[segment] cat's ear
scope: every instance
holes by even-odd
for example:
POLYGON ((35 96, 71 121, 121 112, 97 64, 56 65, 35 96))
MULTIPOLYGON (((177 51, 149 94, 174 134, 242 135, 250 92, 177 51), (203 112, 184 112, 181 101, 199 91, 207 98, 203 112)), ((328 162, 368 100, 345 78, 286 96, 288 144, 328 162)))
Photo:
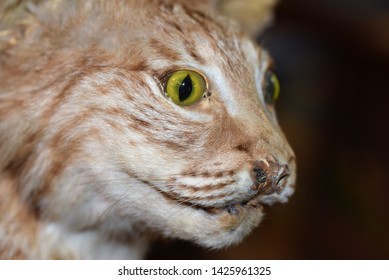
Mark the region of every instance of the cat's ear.
POLYGON ((216 9, 222 14, 239 22, 246 31, 250 34, 255 35, 266 27, 270 22, 272 18, 273 14, 273 9, 278 0, 198 0, 194 3, 203 9, 216 9))
POLYGON ((213 2, 214 6, 216 4, 217 9, 223 14, 238 21, 247 32, 253 35, 263 30, 270 22, 272 20, 274 7, 278 0, 212 0, 208 0, 213 2))

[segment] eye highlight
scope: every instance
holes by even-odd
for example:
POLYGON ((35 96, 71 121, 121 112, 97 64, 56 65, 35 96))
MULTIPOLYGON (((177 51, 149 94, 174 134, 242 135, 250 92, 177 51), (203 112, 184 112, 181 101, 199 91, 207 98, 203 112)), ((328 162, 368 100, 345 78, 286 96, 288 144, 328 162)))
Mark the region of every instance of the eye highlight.
POLYGON ((207 83, 204 77, 200 74, 194 71, 190 70, 179 70, 171 73, 168 77, 165 86, 165 92, 170 99, 176 104, 180 106, 189 106, 194 104, 198 102, 207 91, 207 83))
POLYGON ((277 99, 279 98, 280 92, 280 84, 276 74, 270 69, 266 71, 264 78, 263 93, 264 91, 265 102, 270 105, 274 104, 277 99))

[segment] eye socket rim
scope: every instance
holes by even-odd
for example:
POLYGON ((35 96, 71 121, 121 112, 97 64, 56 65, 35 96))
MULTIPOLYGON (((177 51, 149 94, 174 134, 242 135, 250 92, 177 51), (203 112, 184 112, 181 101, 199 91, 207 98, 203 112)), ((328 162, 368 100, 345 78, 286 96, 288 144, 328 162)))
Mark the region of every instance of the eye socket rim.
POLYGON ((269 68, 270 69, 267 69, 264 76, 263 87, 264 98, 265 102, 269 105, 274 105, 279 98, 280 96, 281 88, 279 79, 277 75, 274 70, 269 68), (269 87, 273 87, 275 91, 271 92, 268 91, 269 87), (272 84, 269 84, 269 80, 270 82, 272 84))
MULTIPOLYGON (((192 106, 200 102, 203 96, 205 96, 209 90, 209 84, 207 79, 205 75, 201 72, 197 70, 184 68, 185 69, 177 69, 169 71, 162 77, 162 83, 163 89, 165 96, 171 100, 175 104, 181 107, 187 107, 192 106), (185 77, 181 80, 184 80, 187 75, 192 74, 198 78, 201 78, 197 81, 201 81, 200 87, 192 84, 193 88, 192 92, 196 88, 204 89, 201 94, 199 93, 195 96, 191 98, 191 96, 183 101, 179 101, 179 94, 173 94, 169 93, 170 89, 168 89, 169 83, 174 75, 183 72, 182 76, 185 77)), ((194 77, 190 76, 193 84, 194 77)), ((181 86, 177 86, 178 89, 181 86)))

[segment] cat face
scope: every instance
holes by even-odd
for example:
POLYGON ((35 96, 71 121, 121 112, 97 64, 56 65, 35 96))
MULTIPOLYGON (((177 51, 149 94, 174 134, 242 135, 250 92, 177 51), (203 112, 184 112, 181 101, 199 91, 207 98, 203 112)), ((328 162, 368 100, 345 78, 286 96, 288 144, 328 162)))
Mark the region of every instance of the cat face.
MULTIPOLYGON (((115 12, 115 6, 106 5, 86 6, 75 19, 69 16, 66 23, 46 25, 47 32, 38 31, 36 37, 54 34, 43 42, 58 49, 48 49, 50 59, 42 62, 43 68, 26 77, 25 81, 35 80, 41 90, 24 98, 36 101, 43 100, 46 107, 36 118, 44 120, 30 137, 26 162, 31 168, 24 167, 24 195, 39 205, 41 215, 52 221, 60 220, 72 228, 97 227, 108 234, 153 232, 164 236, 190 240, 205 246, 218 248, 238 242, 259 223, 263 215, 263 205, 286 201, 292 193, 295 180, 295 157, 277 122, 274 109, 278 84, 271 70, 271 60, 268 54, 246 37, 236 25, 212 12, 183 5, 155 1, 154 5, 143 5, 141 11, 139 7, 122 7, 126 12, 115 12), (94 21, 96 12, 100 17, 99 22, 94 21), (48 81, 41 81, 44 74, 48 81)), ((32 110, 31 105, 25 105, 25 110, 32 110)))
POLYGON ((135 207, 139 216, 139 222, 167 236, 188 239, 210 247, 222 247, 239 241, 260 222, 263 212, 263 205, 286 201, 293 191, 295 168, 294 155, 277 123, 274 110, 274 102, 268 99, 266 84, 271 64, 269 56, 241 33, 223 21, 219 22, 209 15, 180 6, 160 6, 160 16, 156 22, 151 21, 142 33, 143 50, 137 53, 138 61, 133 72, 110 74, 118 77, 109 88, 110 96, 116 95, 122 104, 116 106, 121 108, 117 117, 122 123, 116 123, 118 137, 110 150, 114 156, 110 161, 120 161, 122 170, 131 178, 131 193, 137 193, 135 203, 133 195, 127 195, 125 184, 120 187, 120 197, 108 195, 112 201, 120 201, 114 206, 123 215, 133 216, 135 207), (179 92, 182 87, 184 77, 192 77, 190 81, 192 88, 197 86, 195 75, 204 82, 197 101, 189 105, 178 104, 169 92, 168 83, 181 71, 185 71, 175 90, 179 92), (162 24, 162 29, 155 24, 162 24), (147 30, 158 30, 151 33, 147 30))

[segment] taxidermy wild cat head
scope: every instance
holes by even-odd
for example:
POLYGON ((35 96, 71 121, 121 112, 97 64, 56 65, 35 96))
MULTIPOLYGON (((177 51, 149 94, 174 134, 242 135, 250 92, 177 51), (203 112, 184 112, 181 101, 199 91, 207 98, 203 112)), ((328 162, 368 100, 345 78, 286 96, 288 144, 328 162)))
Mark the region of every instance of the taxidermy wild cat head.
POLYGON ((268 53, 253 42, 248 34, 264 25, 270 1, 173 1, 168 0, 118 1, 4 1, 1 8, 0 57, 0 194, 2 216, 0 220, 0 257, 9 258, 141 258, 151 236, 186 239, 211 248, 220 248, 241 241, 261 220, 265 204, 285 202, 292 193, 295 180, 295 157, 278 124, 275 113, 275 103, 279 93, 279 85, 268 53), (236 11, 241 11, 241 2, 251 3, 253 16, 245 18, 244 28, 236 22, 220 14, 220 9, 230 17, 243 18, 236 11), (260 24, 251 25, 258 15, 260 24))

